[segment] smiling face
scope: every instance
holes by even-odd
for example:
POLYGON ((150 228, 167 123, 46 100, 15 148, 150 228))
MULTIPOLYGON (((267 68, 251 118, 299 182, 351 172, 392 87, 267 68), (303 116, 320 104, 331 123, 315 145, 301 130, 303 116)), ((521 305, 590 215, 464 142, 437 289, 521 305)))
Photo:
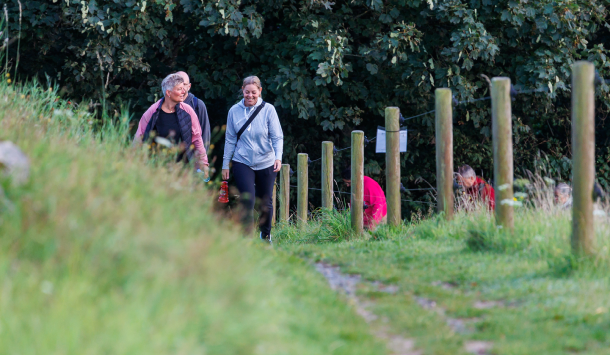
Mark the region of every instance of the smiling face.
POLYGON ((242 87, 242 90, 244 98, 244 105, 248 107, 253 106, 257 103, 259 97, 260 97, 263 88, 259 88, 257 85, 253 84, 249 84, 242 87))
POLYGON ((183 83, 178 83, 180 84, 175 85, 173 89, 169 90, 166 91, 166 97, 171 100, 177 102, 183 102, 186 98, 188 92, 187 91, 183 83))

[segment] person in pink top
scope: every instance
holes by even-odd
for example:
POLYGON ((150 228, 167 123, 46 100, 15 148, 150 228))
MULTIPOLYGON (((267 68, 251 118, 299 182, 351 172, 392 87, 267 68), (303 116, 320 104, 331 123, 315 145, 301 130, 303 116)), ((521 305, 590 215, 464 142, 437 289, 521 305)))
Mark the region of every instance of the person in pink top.
POLYGON ((139 122, 138 128, 133 140, 134 144, 138 144, 148 140, 151 136, 164 138, 182 148, 178 160, 194 161, 197 172, 202 173, 207 180, 209 176, 209 167, 207 155, 203 142, 200 124, 195 111, 188 105, 183 102, 187 96, 187 92, 184 86, 184 80, 179 74, 170 74, 162 82, 164 97, 155 103, 144 113, 139 122))
MULTIPOLYGON (((364 204, 363 221, 364 227, 370 230, 374 230, 379 224, 385 224, 387 221, 387 206, 385 194, 380 185, 370 177, 364 176, 363 180, 364 194, 364 204)), ((349 187, 351 186, 351 166, 342 171, 342 178, 344 183, 349 187)))

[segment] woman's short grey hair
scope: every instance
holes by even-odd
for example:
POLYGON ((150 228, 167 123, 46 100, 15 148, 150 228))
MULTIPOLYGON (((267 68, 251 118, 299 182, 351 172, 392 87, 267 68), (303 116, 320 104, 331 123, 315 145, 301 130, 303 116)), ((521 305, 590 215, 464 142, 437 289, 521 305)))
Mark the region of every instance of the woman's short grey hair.
POLYGON ((571 194, 571 188, 568 184, 564 183, 559 183, 555 188, 555 192, 561 195, 568 196, 571 194))
POLYGON ((458 170, 458 175, 464 178, 476 177, 476 174, 473 168, 472 168, 468 165, 462 165, 458 170))
POLYGON ((162 86, 163 95, 165 96, 167 91, 169 90, 171 91, 175 86, 179 84, 184 83, 184 80, 181 75, 177 74, 174 73, 169 75, 163 79, 161 86, 162 86))
POLYGON ((247 85, 253 84, 259 88, 260 89, 262 88, 260 79, 256 76, 249 76, 244 79, 243 82, 242 88, 243 88, 247 85))

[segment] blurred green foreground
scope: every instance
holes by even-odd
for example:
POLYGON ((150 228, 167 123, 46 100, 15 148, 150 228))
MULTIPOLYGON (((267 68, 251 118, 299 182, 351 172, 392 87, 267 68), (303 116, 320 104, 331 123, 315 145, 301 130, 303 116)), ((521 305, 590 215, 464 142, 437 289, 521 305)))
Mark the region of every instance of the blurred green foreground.
POLYGON ((374 340, 363 321, 328 287, 324 279, 299 259, 243 237, 239 231, 210 213, 211 196, 196 179, 176 166, 160 167, 148 162, 141 150, 128 148, 127 117, 115 117, 114 123, 101 127, 85 112, 72 109, 51 90, 34 86, 16 87, 0 84, 0 139, 13 141, 28 155, 31 165, 30 179, 24 186, 15 187, 5 177, 1 185, 5 195, 0 201, 0 354, 385 354, 385 347, 374 340))

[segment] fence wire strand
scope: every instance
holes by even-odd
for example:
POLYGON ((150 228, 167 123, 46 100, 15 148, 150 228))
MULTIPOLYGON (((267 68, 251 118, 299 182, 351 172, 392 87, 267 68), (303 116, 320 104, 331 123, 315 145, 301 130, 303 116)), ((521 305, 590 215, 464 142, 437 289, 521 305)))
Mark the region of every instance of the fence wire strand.
MULTIPOLYGON (((460 101, 454 100, 454 104, 457 105, 468 103, 476 102, 480 101, 491 100, 491 96, 488 96, 480 98, 460 101)), ((400 115, 400 122, 402 123, 408 120, 426 115, 435 112, 435 110, 431 110, 426 112, 412 116, 406 118, 400 115)), ((519 91, 515 91, 514 94, 515 95, 525 94, 537 92, 544 92, 547 90, 544 88, 538 88, 540 89, 535 89, 519 91)), ((339 149, 335 147, 333 149, 334 153, 346 150, 352 147, 341 148, 339 149)), ((372 142, 376 140, 377 136, 371 139, 367 139, 365 135, 365 145, 372 142)), ((314 160, 308 160, 308 163, 313 163, 321 160, 323 158, 321 157, 314 160)))
MULTIPOLYGON (((437 203, 432 202, 411 200, 401 199, 401 201, 419 203, 427 204, 431 204, 435 205, 437 203)), ((336 191, 331 191, 334 193, 351 195, 351 193, 350 192, 336 191)), ((381 196, 375 195, 376 196, 369 195, 365 195, 362 197, 384 197, 385 199, 385 196, 381 196)), ((308 190, 322 191, 322 189, 316 188, 308 188, 308 190)), ((298 186, 296 185, 288 185, 293 188, 298 188, 298 186)))

